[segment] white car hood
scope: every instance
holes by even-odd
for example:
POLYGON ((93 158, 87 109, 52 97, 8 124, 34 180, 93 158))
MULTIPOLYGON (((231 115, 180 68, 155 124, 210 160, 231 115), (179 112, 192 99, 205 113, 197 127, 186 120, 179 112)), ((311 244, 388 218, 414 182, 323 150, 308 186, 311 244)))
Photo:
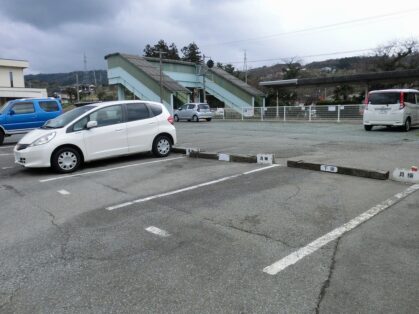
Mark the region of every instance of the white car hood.
POLYGON ((58 129, 35 129, 26 134, 19 142, 19 144, 30 144, 34 142, 36 140, 43 136, 53 132, 57 132, 58 129))

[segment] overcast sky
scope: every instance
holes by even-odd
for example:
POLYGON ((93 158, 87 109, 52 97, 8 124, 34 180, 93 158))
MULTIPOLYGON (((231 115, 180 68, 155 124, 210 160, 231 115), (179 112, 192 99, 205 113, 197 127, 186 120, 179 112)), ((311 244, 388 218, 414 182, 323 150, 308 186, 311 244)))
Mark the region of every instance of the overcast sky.
POLYGON ((0 11, 0 58, 23 59, 30 61, 30 67, 25 73, 57 73, 83 69, 83 54, 86 53, 88 69, 106 69, 105 55, 114 52, 142 54, 146 44, 154 44, 160 39, 176 44, 179 50, 192 41, 196 42, 202 52, 218 62, 228 63, 233 62, 234 67, 243 68, 243 56, 246 49, 249 68, 278 63, 283 59, 297 57, 306 62, 346 56, 371 54, 371 51, 363 51, 395 39, 419 38, 419 4, 416 0, 382 1, 372 0, 333 1, 215 0, 51 0, 1 0, 0 11), (352 51, 345 54, 332 54, 346 51, 352 51))

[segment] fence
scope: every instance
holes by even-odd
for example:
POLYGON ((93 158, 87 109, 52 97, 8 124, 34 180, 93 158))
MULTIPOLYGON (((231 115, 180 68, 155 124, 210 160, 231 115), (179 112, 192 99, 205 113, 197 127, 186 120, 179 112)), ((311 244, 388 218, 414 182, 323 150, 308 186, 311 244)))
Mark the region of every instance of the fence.
POLYGON ((243 108, 241 112, 237 112, 236 110, 229 108, 219 108, 212 113, 214 113, 213 117, 216 119, 233 120, 241 120, 245 121, 249 120, 266 121, 334 121, 338 122, 355 120, 356 121, 362 120, 363 116, 364 105, 362 104, 356 105, 335 105, 301 106, 290 106, 243 108))

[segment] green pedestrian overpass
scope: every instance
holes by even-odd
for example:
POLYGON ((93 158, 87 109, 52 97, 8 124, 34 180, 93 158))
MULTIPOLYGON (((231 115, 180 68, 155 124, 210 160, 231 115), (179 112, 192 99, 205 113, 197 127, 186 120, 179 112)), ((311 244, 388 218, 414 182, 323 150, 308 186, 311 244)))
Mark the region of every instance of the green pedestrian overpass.
POLYGON ((139 99, 154 101, 160 101, 160 94, 164 104, 171 112, 182 104, 189 102, 204 102, 203 91, 205 87, 206 98, 212 107, 226 107, 231 108, 241 113, 244 108, 265 106, 265 97, 264 93, 240 80, 234 76, 219 68, 205 68, 201 65, 189 62, 162 59, 162 82, 160 86, 160 60, 156 58, 148 58, 120 53, 115 53, 104 56, 108 66, 108 80, 110 85, 116 85, 118 89, 118 100, 124 100, 126 89, 139 99))

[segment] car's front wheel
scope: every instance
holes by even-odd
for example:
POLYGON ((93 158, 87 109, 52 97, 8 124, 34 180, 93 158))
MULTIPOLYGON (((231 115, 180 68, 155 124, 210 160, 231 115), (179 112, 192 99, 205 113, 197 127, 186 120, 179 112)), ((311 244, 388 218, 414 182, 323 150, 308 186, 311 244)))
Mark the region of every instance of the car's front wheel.
POLYGON ((1 129, 0 132, 0 145, 2 145, 3 144, 5 135, 3 131, 1 129))
POLYGON ((411 123, 410 118, 407 118, 404 125, 403 130, 406 132, 410 131, 411 127, 411 123))
POLYGON ((371 131, 373 126, 371 125, 364 125, 364 129, 367 131, 371 131))
POLYGON ((172 145, 171 140, 168 136, 164 135, 160 135, 154 140, 152 150, 153 154, 157 157, 165 157, 169 155, 171 151, 172 145))
POLYGON ((175 122, 179 122, 179 118, 178 115, 174 115, 174 120, 175 122))
POLYGON ((62 173, 69 173, 77 170, 80 166, 82 162, 81 155, 78 150, 72 147, 62 147, 53 153, 51 160, 51 165, 53 169, 57 172, 62 173))
POLYGON ((192 120, 195 122, 199 122, 199 120, 198 116, 194 115, 192 120))
POLYGON ((213 118, 206 118, 206 121, 210 122, 212 119, 213 118))

